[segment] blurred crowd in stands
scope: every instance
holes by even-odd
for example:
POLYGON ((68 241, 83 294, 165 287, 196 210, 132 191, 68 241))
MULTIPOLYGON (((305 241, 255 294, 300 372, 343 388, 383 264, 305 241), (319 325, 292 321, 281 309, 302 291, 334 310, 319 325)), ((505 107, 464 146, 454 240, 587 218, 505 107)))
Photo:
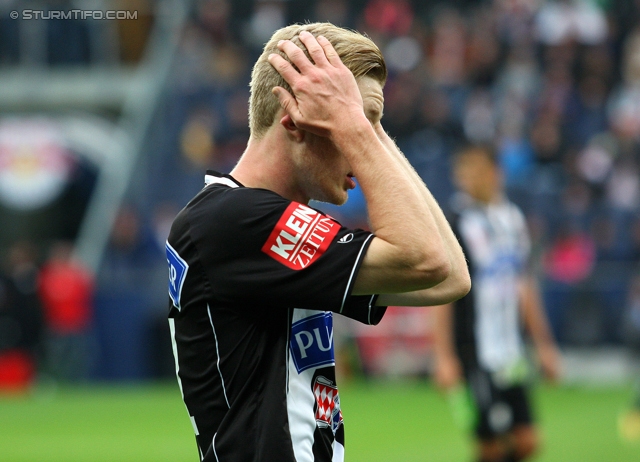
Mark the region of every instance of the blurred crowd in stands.
MULTIPOLYGON (((136 378, 140 373, 137 364, 149 360, 150 350, 130 344, 160 337, 166 312, 165 269, 161 250, 171 219, 202 185, 205 168, 228 172, 241 154, 248 138, 247 112, 251 66, 272 33, 281 26, 299 21, 327 21, 367 33, 383 50, 389 69, 383 123, 446 210, 455 190, 450 177, 450 157, 464 140, 493 144, 503 167, 509 196, 525 210, 533 238, 537 266, 552 327, 561 345, 631 344, 640 347, 640 0, 450 0, 446 1, 372 0, 195 0, 183 30, 170 81, 146 144, 146 155, 129 203, 118 216, 101 270, 83 290, 92 290, 93 331, 102 354, 102 376, 136 378), (110 332, 109 323, 122 323, 125 312, 130 324, 119 339, 100 338, 100 332, 110 332), (129 351, 140 351, 144 358, 126 364, 116 361, 129 351)), ((47 38, 51 50, 65 49, 65 56, 50 51, 46 61, 52 65, 91 65, 99 61, 86 46, 104 22, 90 21, 48 21, 47 38)), ((120 26, 119 61, 127 66, 138 62, 153 15, 162 14, 161 1, 141 0, 134 2, 96 2, 125 9, 145 11, 145 21, 120 26)), ((0 66, 20 64, 20 43, 7 13, 17 2, 0 0, 0 66)), ((357 189, 343 208, 320 206, 346 224, 366 227, 366 207, 357 189)), ((77 1, 44 2, 51 8, 72 8, 77 1)), ((171 368, 158 359, 155 369, 171 368)))

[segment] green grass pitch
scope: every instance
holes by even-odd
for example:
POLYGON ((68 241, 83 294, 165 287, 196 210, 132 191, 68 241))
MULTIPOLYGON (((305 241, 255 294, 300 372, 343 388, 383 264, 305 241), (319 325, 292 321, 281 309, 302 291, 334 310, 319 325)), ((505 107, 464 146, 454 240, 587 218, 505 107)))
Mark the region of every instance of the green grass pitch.
MULTIPOLYGON (((146 386, 63 388, 55 393, 37 392, 22 396, 0 396, 0 460, 4 462, 92 462, 197 461, 198 457, 190 424, 176 384, 146 386)), ((346 462, 470 462, 469 440, 455 425, 446 400, 426 382, 366 382, 356 381, 343 384, 340 392, 346 428, 346 462)), ((603 388, 541 387, 535 394, 537 414, 543 430, 545 448, 535 462, 640 462, 640 443, 624 442, 618 437, 616 423, 618 414, 631 399, 630 387, 603 388)))

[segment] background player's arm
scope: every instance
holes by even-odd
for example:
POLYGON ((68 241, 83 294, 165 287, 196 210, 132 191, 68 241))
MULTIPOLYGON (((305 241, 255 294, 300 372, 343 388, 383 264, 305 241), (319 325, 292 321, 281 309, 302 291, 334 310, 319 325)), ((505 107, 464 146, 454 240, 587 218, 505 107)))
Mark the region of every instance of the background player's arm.
POLYGON ((454 341, 453 322, 453 312, 454 308, 453 303, 441 306, 435 307, 434 351, 435 355, 435 368, 434 375, 435 383, 441 388, 447 390, 454 388, 461 381, 462 373, 461 365, 455 349, 454 341))
POLYGON ((297 69, 279 55, 270 55, 269 61, 290 85, 293 95, 280 86, 273 89, 282 107, 297 127, 315 135, 327 137, 346 158, 359 182, 368 205, 371 227, 376 236, 369 246, 354 285, 353 294, 390 293, 406 292, 432 287, 449 277, 451 265, 435 220, 429 206, 408 176, 404 167, 384 146, 365 115, 360 90, 353 75, 344 65, 328 40, 303 32, 299 35, 313 59, 313 64, 291 40, 279 43, 280 50, 285 52, 297 69), (424 235, 432 237, 424 240, 424 235))
POLYGON ((560 356, 547 321, 541 300, 540 291, 537 283, 532 276, 525 276, 520 283, 520 304, 521 312, 525 327, 530 335, 536 350, 541 369, 546 378, 551 380, 555 380, 559 377, 560 371, 560 356))
MULTIPOLYGON (((388 136, 379 121, 373 124, 376 134, 390 154, 403 166, 406 175, 418 191, 431 212, 449 260, 451 269, 449 275, 444 281, 433 287, 419 291, 397 294, 381 294, 377 301, 380 305, 413 306, 439 305, 453 301, 463 296, 469 291, 471 283, 466 260, 461 247, 445 216, 435 199, 422 180, 392 139, 388 136)), ((432 239, 426 233, 424 239, 432 239)))

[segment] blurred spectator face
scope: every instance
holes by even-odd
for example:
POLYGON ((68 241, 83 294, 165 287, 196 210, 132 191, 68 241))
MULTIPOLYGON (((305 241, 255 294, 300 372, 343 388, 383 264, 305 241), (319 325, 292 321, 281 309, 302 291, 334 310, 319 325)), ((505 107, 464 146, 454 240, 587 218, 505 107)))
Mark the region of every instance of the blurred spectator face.
POLYGON ((531 142, 537 157, 540 162, 545 162, 557 160, 562 142, 559 124, 554 117, 549 117, 545 115, 541 115, 532 128, 531 133, 531 142))
POLYGON ((499 168, 489 154, 481 148, 472 148, 459 154, 455 161, 454 172, 454 177, 456 184, 461 190, 480 202, 487 203, 491 202, 496 198, 500 191, 502 186, 502 180, 499 168))
POLYGON ((482 85, 491 83, 494 73, 498 67, 498 61, 500 57, 500 45, 493 26, 493 16, 489 11, 483 11, 472 21, 467 53, 467 66, 472 77, 477 83, 482 85))
POLYGON ((623 74, 624 78, 628 83, 639 82, 640 80, 640 29, 636 29, 632 34, 630 34, 626 41, 624 50, 623 74))
POLYGON ((606 100, 607 92, 607 87, 605 82, 601 77, 590 75, 583 78, 580 82, 578 88, 581 100, 585 107, 590 108, 598 108, 603 106, 606 100))
POLYGON ((320 0, 316 5, 315 16, 318 21, 325 21, 330 22, 335 25, 342 26, 346 24, 348 17, 348 6, 346 0, 320 0))
POLYGON ((560 59, 553 58, 549 61, 550 63, 544 77, 544 87, 542 93, 539 98, 540 106, 543 107, 545 112, 549 112, 551 116, 560 117, 564 114, 567 102, 572 90, 573 80, 571 72, 571 67, 573 64, 573 57, 569 58, 564 57, 560 59))
POLYGON ((616 243, 617 233, 615 221, 607 217, 601 217, 593 221, 591 228, 591 233, 598 248, 606 250, 614 247, 616 243))
POLYGON ((244 49, 232 43, 226 43, 217 48, 214 60, 211 64, 212 77, 220 82, 232 85, 237 83, 242 77, 248 66, 247 57, 244 49))
POLYGON ((638 168, 633 158, 624 158, 614 168, 611 175, 608 180, 606 191, 607 199, 610 205, 615 208, 621 210, 633 211, 637 209, 640 203, 640 181, 638 178, 638 168))
POLYGON ((254 7, 254 11, 249 24, 251 37, 254 45, 261 46, 268 41, 274 31, 284 27, 286 22, 285 1, 269 0, 265 0, 256 3, 254 7))
POLYGON ((404 72, 410 71, 416 68, 423 59, 421 45, 415 37, 407 36, 401 36, 390 40, 384 51, 387 61, 388 68, 393 71, 404 72))
MULTIPOLYGON (((611 79, 615 71, 614 68, 614 60, 610 48, 606 45, 599 45, 585 48, 581 57, 582 65, 585 74, 595 76, 601 79, 606 83, 611 79)), ((640 60, 639 58, 638 63, 640 65, 640 60)), ((636 56, 640 58, 640 54, 636 56)))
POLYGON ((416 80, 415 74, 406 72, 398 75, 395 79, 389 81, 384 90, 385 104, 385 126, 396 136, 400 136, 409 134, 417 129, 414 119, 418 116, 420 99, 416 96, 420 94, 420 83, 416 80))
POLYGON ((217 116, 206 106, 195 111, 190 116, 182 130, 180 137, 181 139, 181 149, 183 156, 196 166, 202 167, 207 165, 216 156, 216 142, 214 134, 218 124, 217 116))
POLYGON ((578 216, 587 212, 592 201, 591 189, 582 181, 576 178, 572 178, 567 186, 564 190, 561 198, 561 202, 565 212, 571 215, 578 216))
POLYGON ((478 142, 491 142, 495 135, 495 125, 491 95, 487 91, 481 90, 476 90, 470 97, 466 106, 463 121, 464 132, 468 139, 478 142))
POLYGON ((426 93, 422 101, 421 110, 421 117, 426 124, 437 127, 443 125, 449 121, 451 117, 451 107, 450 102, 447 96, 443 91, 431 90, 426 93))
POLYGON ((133 248, 138 242, 140 227, 140 220, 135 210, 131 208, 125 208, 121 210, 116 218, 112 231, 112 242, 114 246, 119 249, 126 250, 133 248))
POLYGON ((36 255, 37 253, 35 247, 29 241, 18 241, 9 248, 8 259, 10 271, 15 274, 35 267, 36 261, 36 255))
POLYGON ((230 6, 227 0, 201 0, 197 6, 198 20, 203 28, 207 31, 214 40, 214 41, 219 42, 223 41, 228 33, 227 27, 230 11, 230 6))
POLYGON ((67 262, 71 260, 73 251, 73 246, 70 242, 62 241, 54 244, 50 250, 49 255, 49 260, 57 262, 67 262))
POLYGON ((600 185, 609 177, 613 164, 616 153, 616 141, 608 134, 598 134, 591 139, 586 147, 579 153, 576 164, 578 174, 593 185, 600 185))
POLYGON ((364 12, 365 22, 368 27, 380 32, 390 35, 405 35, 410 30, 414 17, 412 9, 409 3, 403 0, 372 0, 367 6, 364 12))
POLYGON ((442 12, 436 19, 434 26, 434 32, 432 40, 431 61, 432 74, 435 82, 442 85, 455 85, 461 83, 464 79, 465 75, 466 43, 466 33, 465 24, 459 13, 454 10, 448 10, 442 12))

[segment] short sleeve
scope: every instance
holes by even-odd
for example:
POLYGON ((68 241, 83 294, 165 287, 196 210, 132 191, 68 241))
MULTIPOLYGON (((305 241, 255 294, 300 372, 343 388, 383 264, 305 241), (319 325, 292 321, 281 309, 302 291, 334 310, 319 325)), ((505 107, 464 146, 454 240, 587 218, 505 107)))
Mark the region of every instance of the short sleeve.
POLYGON ((355 320, 368 325, 377 325, 383 317, 387 308, 386 306, 376 306, 376 302, 378 295, 360 295, 358 296, 351 296, 342 308, 338 313, 355 320))
POLYGON ((346 228, 326 214, 300 203, 289 201, 270 191, 250 188, 225 188, 202 198, 190 211, 191 230, 210 289, 210 297, 217 303, 255 308, 270 307, 289 307, 332 311, 360 317, 365 315, 360 302, 350 296, 359 266, 373 237, 369 231, 346 228))

